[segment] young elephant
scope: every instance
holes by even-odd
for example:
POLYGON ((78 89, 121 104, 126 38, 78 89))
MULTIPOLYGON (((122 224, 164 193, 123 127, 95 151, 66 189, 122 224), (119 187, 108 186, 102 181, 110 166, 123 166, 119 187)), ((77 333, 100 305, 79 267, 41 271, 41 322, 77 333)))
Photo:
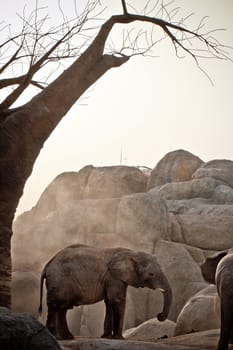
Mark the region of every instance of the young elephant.
POLYGON ((126 299, 126 293, 128 285, 132 286, 136 288, 143 287, 147 287, 153 289, 159 288, 164 294, 164 304, 162 312, 157 316, 160 321, 164 321, 168 316, 169 311, 172 299, 172 292, 168 281, 161 269, 157 261, 155 256, 144 252, 135 252, 132 250, 124 248, 100 249, 85 245, 72 245, 62 250, 49 261, 44 268, 41 275, 40 294, 40 303, 39 312, 42 313, 43 281, 46 278, 48 312, 47 317, 47 328, 59 339, 72 339, 73 335, 69 331, 66 319, 66 312, 75 306, 95 303, 104 299, 106 310, 104 325, 104 332, 102 337, 113 338, 122 338, 122 332, 126 299))
POLYGON ((221 326, 220 334, 220 338, 218 344, 217 350, 228 350, 228 343, 233 343, 233 248, 220 252, 212 256, 207 258, 205 262, 202 264, 201 268, 203 276, 207 282, 212 283, 216 283, 217 291, 219 296, 220 302, 221 326))

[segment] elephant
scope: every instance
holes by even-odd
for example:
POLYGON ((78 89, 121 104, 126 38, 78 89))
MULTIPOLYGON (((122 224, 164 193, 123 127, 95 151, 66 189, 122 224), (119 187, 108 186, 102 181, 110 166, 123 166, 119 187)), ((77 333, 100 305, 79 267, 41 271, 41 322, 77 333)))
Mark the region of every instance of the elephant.
POLYGON ((220 332, 220 336, 218 344, 217 350, 228 350, 228 344, 233 344, 233 248, 222 251, 211 256, 207 258, 201 266, 202 273, 204 278, 207 282, 212 284, 216 284, 218 295, 219 297, 221 325, 220 332))
POLYGON ((40 288, 40 301, 39 312, 42 313, 43 284, 45 278, 47 291, 47 318, 46 325, 49 331, 58 339, 74 339, 68 327, 66 317, 67 310, 71 309, 75 306, 91 304, 104 300, 105 304, 105 314, 103 338, 107 338, 124 339, 122 335, 127 289, 129 285, 137 288, 142 287, 147 287, 154 290, 159 288, 164 296, 164 303, 162 311, 157 315, 158 321, 164 321, 168 316, 172 300, 172 289, 155 256, 142 251, 136 252, 130 249, 124 248, 107 248, 103 249, 81 244, 75 244, 65 248, 57 253, 45 266, 41 273, 40 288))

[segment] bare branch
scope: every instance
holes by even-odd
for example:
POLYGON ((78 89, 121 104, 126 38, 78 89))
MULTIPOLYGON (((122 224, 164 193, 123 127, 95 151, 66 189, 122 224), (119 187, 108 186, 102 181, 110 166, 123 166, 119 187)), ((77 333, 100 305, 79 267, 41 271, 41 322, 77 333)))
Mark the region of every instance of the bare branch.
MULTIPOLYGON (((39 0, 37 0, 35 10, 28 16, 19 16, 23 23, 21 33, 6 40, 0 47, 6 49, 9 43, 13 43, 16 47, 13 53, 7 57, 0 68, 0 73, 8 73, 10 67, 21 66, 22 73, 13 78, 0 79, 0 89, 9 86, 18 85, 5 99, 0 105, 0 109, 9 108, 30 84, 42 89, 44 84, 33 78, 35 74, 50 63, 57 62, 59 67, 65 59, 76 57, 81 54, 84 47, 88 47, 82 58, 96 62, 104 55, 111 30, 117 24, 122 24, 127 27, 123 32, 123 40, 121 49, 110 49, 111 57, 116 56, 116 62, 125 62, 127 58, 137 55, 151 55, 152 49, 155 45, 166 38, 171 40, 178 58, 183 57, 182 52, 189 55, 193 58, 200 69, 199 59, 206 58, 226 59, 231 60, 228 50, 232 50, 232 47, 222 45, 214 36, 217 30, 202 32, 207 18, 205 16, 194 30, 190 30, 186 25, 192 14, 175 21, 180 8, 173 6, 174 0, 165 1, 161 0, 148 0, 139 14, 131 5, 130 8, 134 13, 128 13, 125 0, 121 0, 123 15, 113 15, 103 24, 91 44, 90 30, 95 31, 98 15, 89 16, 99 3, 99 0, 89 0, 86 7, 76 20, 68 21, 61 7, 60 0, 58 5, 63 18, 63 25, 44 31, 43 29, 48 19, 47 15, 41 18, 38 13, 45 8, 39 8, 39 0), (137 22, 134 28, 138 28, 138 23, 145 23, 150 25, 151 31, 147 29, 132 29, 129 25, 137 22), (77 39, 73 45, 72 38, 78 34, 81 44, 77 47, 77 39), (160 28, 163 35, 158 38, 155 28, 160 28), (87 23, 91 20, 96 24, 88 27, 87 23)), ((56 69, 51 69, 44 81, 46 82, 51 75, 56 69)), ((113 62, 113 58, 108 58, 108 62, 113 62)))
POLYGON ((125 0, 121 0, 124 14, 126 15, 128 13, 126 5, 125 0))
MULTIPOLYGON (((1 84, 0 80, 0 88, 12 85, 19 84, 5 99, 0 105, 1 109, 9 108, 18 98, 22 93, 31 83, 35 86, 41 88, 41 84, 32 80, 33 76, 43 67, 48 63, 54 61, 58 61, 77 56, 77 46, 73 48, 69 43, 73 36, 79 34, 88 21, 90 13, 96 8, 97 1, 95 1, 87 4, 87 5, 82 14, 80 15, 78 20, 67 21, 64 25, 54 28, 44 33, 42 31, 43 26, 48 17, 46 16, 41 19, 38 19, 38 12, 42 9, 38 7, 38 2, 36 8, 27 18, 20 16, 23 23, 23 27, 20 34, 11 39, 18 47, 16 51, 5 64, 1 67, 0 74, 10 66, 16 63, 19 59, 18 55, 21 50, 24 50, 27 54, 20 57, 29 58, 28 65, 28 71, 16 79, 5 79, 1 84), (52 36, 59 34, 60 38, 53 39, 52 36), (22 41, 19 44, 15 39, 19 39, 22 41), (49 45, 45 43, 51 38, 49 45), (60 34, 64 31, 63 35, 60 34)), ((86 40, 81 40, 85 43, 86 40)))

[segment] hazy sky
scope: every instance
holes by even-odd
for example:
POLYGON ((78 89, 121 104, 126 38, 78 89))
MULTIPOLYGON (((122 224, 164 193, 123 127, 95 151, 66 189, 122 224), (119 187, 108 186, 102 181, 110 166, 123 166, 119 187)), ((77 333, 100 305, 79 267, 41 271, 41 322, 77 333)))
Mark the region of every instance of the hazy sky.
MULTIPOLYGON (((202 62, 203 67, 211 77, 214 83, 213 87, 207 78, 197 67, 194 61, 189 57, 177 59, 173 48, 167 43, 154 48, 154 54, 160 56, 155 58, 137 56, 121 67, 110 71, 96 83, 94 87, 88 94, 85 106, 77 103, 73 106, 45 144, 37 160, 32 174, 27 183, 18 208, 18 214, 34 206, 40 195, 50 182, 59 174, 66 171, 77 171, 87 164, 98 166, 118 165, 122 156, 122 165, 143 165, 153 168, 166 153, 181 148, 190 151, 205 161, 224 158, 233 160, 233 62, 207 60, 202 62)), ((194 12, 193 20, 197 25, 202 16, 209 16, 206 29, 227 28, 217 36, 226 45, 233 45, 233 0, 178 0, 174 4, 182 7, 182 15, 194 12)), ((16 24, 16 12, 22 13, 23 5, 27 4, 28 8, 33 8, 34 1, 30 0, 5 1, 1 11, 1 17, 8 23, 16 24)), ((41 0, 42 5, 49 3, 49 15, 59 20, 59 15, 56 14, 57 0, 41 0)), ((120 0, 102 0, 101 3, 109 7, 109 11, 116 13, 117 9, 121 10, 120 0)), ((74 12, 74 0, 64 0, 59 2, 67 14, 74 12)), ((129 0, 134 7, 146 2, 146 0, 129 0)))

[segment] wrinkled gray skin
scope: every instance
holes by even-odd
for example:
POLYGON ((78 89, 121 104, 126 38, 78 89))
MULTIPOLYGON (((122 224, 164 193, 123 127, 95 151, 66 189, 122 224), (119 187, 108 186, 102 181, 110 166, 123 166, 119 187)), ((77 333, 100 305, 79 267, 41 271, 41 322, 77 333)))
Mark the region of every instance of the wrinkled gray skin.
POLYGON ((212 256, 207 258, 205 262, 202 264, 201 268, 203 276, 208 283, 216 284, 218 294, 220 299, 221 321, 221 325, 220 336, 218 344, 217 350, 227 350, 229 343, 233 344, 233 248, 220 252, 212 256))
POLYGON ((157 316, 160 321, 164 321, 168 316, 169 311, 172 299, 172 291, 167 279, 160 267, 155 256, 144 252, 134 252, 133 250, 122 248, 100 249, 84 245, 72 245, 62 250, 49 261, 44 268, 41 275, 40 300, 40 304, 39 311, 42 311, 43 280, 46 279, 48 312, 46 325, 50 332, 58 339, 72 339, 73 335, 69 331, 66 319, 66 312, 75 306, 95 303, 99 301, 104 300, 106 308, 103 337, 110 338, 122 338, 122 332, 124 317, 126 298, 126 294, 128 285, 132 286, 136 288, 143 287, 147 287, 153 289, 160 288, 164 295, 164 304, 162 312, 157 316))

